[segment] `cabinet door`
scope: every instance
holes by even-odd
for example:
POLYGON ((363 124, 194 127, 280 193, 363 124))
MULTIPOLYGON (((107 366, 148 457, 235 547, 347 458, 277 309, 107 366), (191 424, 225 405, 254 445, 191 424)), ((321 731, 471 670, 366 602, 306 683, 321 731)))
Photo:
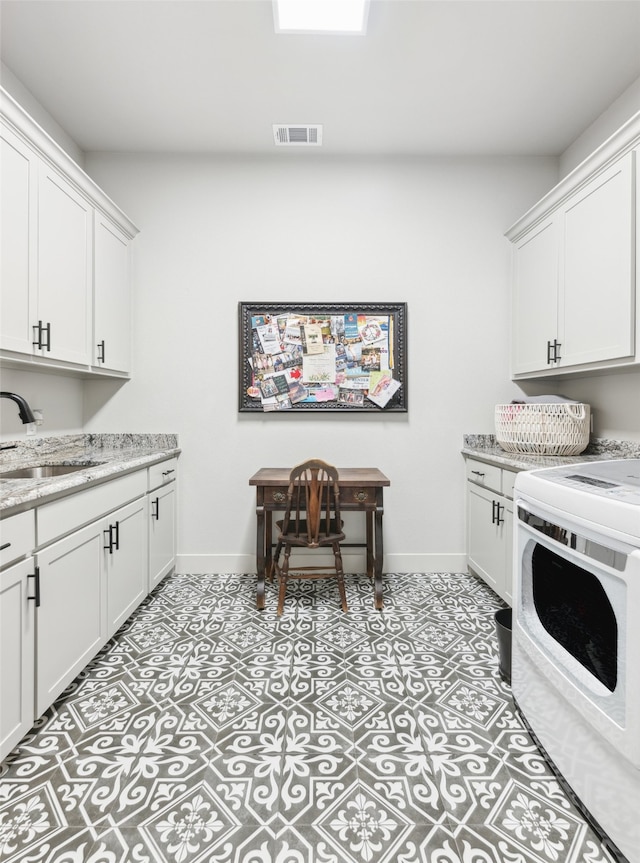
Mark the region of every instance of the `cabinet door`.
POLYGON ((633 153, 629 153, 573 197, 563 212, 563 242, 559 331, 561 365, 566 366, 628 357, 634 354, 634 301, 635 297, 633 153))
POLYGON ((467 486, 468 547, 468 565, 499 595, 504 599, 505 587, 505 554, 507 529, 504 506, 507 501, 501 495, 496 495, 469 482, 467 486), (496 505, 500 505, 499 520, 497 517, 496 505))
POLYGON ((168 485, 158 489, 149 495, 149 592, 160 582, 160 580, 172 570, 175 564, 176 548, 176 484, 173 482, 168 485))
POLYGON ((41 715, 94 656, 106 641, 107 610, 105 584, 102 570, 103 548, 103 521, 90 525, 38 553, 37 559, 40 569, 40 605, 38 609, 36 663, 37 673, 36 704, 36 716, 41 715))
POLYGON ((3 125, 0 129, 1 228, 0 233, 0 349, 29 354, 33 353, 32 319, 34 315, 36 279, 35 241, 37 196, 37 159, 34 153, 15 135, 3 125))
POLYGON ((503 533, 505 542, 504 555, 504 574, 502 590, 498 592, 509 605, 513 605, 514 560, 513 559, 513 520, 514 516, 513 501, 505 500, 503 513, 504 521, 504 528, 503 533))
POLYGON ((107 518, 104 525, 104 560, 107 589, 107 636, 109 637, 122 625, 147 594, 147 499, 144 497, 119 509, 107 518))
POLYGON ((130 240, 105 217, 96 210, 95 221, 94 254, 94 325, 93 364, 100 368, 128 373, 131 365, 131 335, 130 240))
POLYGON ((30 558, 0 572, 0 629, 2 641, 0 648, 0 762, 9 753, 32 726, 34 721, 34 696, 35 600, 28 598, 34 596, 34 579, 28 577, 34 573, 34 560, 30 558))
POLYGON ((558 278, 558 220, 551 217, 527 233, 514 248, 514 283, 512 317, 512 374, 544 370, 550 368, 547 343, 556 340, 558 322, 557 318, 558 278))
POLYGON ((50 326, 49 349, 45 347, 35 352, 43 357, 88 365, 91 361, 90 340, 91 308, 90 295, 92 260, 93 209, 89 203, 65 180, 51 168, 41 163, 39 183, 38 232, 38 320, 50 326))

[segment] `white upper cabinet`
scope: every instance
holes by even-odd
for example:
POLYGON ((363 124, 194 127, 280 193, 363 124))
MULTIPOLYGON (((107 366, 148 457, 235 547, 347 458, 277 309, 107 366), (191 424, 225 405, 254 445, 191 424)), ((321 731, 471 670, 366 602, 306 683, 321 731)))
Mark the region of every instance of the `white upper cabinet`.
POLYGON ((38 297, 36 319, 32 321, 36 354, 48 358, 86 365, 90 362, 90 345, 93 208, 70 184, 55 171, 42 163, 40 167, 38 212, 38 297))
POLYGON ((546 368, 550 351, 548 347, 550 336, 556 337, 558 321, 557 305, 558 287, 558 219, 551 217, 525 235, 514 247, 514 273, 512 335, 513 373, 524 373, 546 368))
POLYGON ((127 376, 130 371, 131 339, 131 243, 138 229, 66 154, 49 137, 5 92, 0 89, 2 243, 0 353, 2 364, 23 367, 50 366, 61 372, 127 376))
POLYGON ((94 256, 94 304, 93 365, 101 369, 130 372, 132 327, 131 290, 131 240, 108 219, 97 211, 95 217, 94 256))
POLYGON ((640 140, 640 116, 631 121, 542 200, 506 233, 513 245, 512 330, 512 374, 514 378, 555 377, 640 364, 640 304, 636 303, 638 249, 635 211, 638 199, 636 173, 637 145, 640 140))
POLYGON ((634 330, 635 266, 633 160, 635 155, 630 152, 613 166, 584 187, 563 208, 563 240, 561 248, 561 289, 558 309, 560 350, 558 362, 564 365, 573 365, 634 356, 634 330))
POLYGON ((38 162, 32 150, 8 128, 0 125, 0 204, 1 208, 0 255, 0 286, 0 344, 8 350, 31 354, 33 348, 31 311, 36 305, 36 229, 38 162))

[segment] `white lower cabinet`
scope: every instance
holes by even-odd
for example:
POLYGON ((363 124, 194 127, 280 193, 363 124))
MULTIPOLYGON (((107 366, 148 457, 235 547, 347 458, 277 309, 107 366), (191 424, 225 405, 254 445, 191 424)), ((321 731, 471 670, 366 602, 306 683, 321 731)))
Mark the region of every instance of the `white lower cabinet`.
POLYGON ((176 549, 176 483, 174 481, 161 488, 153 490, 149 495, 149 587, 150 592, 175 566, 176 549))
POLYGON ((514 512, 513 500, 506 500, 505 507, 505 565, 504 592, 501 597, 511 606, 513 603, 513 585, 514 575, 513 552, 514 512))
POLYGON ((34 672, 35 618, 35 595, 34 560, 31 557, 0 572, 0 629, 2 641, 0 652, 0 761, 4 758, 30 729, 34 719, 34 672))
POLYGON ((467 555, 468 567, 485 581, 508 604, 512 604, 513 565, 512 561, 513 539, 513 507, 512 492, 515 473, 468 459, 467 464, 467 555))
MULTIPOLYGON (((40 603, 37 620, 36 689, 36 716, 44 712, 89 661, 131 614, 147 594, 147 498, 142 496, 38 552, 37 559, 40 576, 40 603)), ((133 487, 128 479, 125 487, 133 487)))
POLYGON ((37 613, 36 690, 35 717, 40 716, 52 703, 105 643, 107 636, 107 608, 106 587, 103 571, 103 524, 100 520, 38 552, 37 559, 40 576, 40 603, 37 613))
POLYGON ((103 528, 105 569, 107 588, 107 630, 109 638, 122 625, 140 603, 147 596, 147 501, 146 497, 133 502, 109 516, 107 526, 103 528))
POLYGON ((33 725, 135 610, 155 584, 173 568, 175 562, 176 490, 177 459, 171 459, 143 469, 1 520, 2 540, 0 547, 0 761, 6 756, 33 725))

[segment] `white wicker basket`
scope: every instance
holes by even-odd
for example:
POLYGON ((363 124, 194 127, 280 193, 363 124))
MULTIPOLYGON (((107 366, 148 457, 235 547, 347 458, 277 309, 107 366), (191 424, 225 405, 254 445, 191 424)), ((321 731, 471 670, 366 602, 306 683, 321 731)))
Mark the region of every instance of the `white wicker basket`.
POLYGON ((582 453, 589 443, 590 425, 590 406, 582 403, 533 403, 529 404, 496 404, 495 413, 496 439, 501 448, 508 452, 531 454, 567 456, 582 453))

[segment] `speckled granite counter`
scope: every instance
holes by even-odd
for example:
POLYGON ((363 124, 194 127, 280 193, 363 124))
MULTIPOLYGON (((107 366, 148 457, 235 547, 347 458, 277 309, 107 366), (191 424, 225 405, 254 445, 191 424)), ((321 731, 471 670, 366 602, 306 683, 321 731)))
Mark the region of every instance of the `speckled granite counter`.
POLYGON ((180 451, 176 434, 87 434, 4 442, 0 446, 0 517, 5 517, 43 503, 109 480, 117 476, 137 470, 178 455, 180 451), (75 464, 93 461, 93 466, 62 476, 33 479, 2 479, 2 472, 41 464, 75 464))
POLYGON ((510 453, 505 451, 497 444, 495 435, 464 435, 462 454, 487 463, 517 471, 560 466, 566 464, 573 464, 619 458, 640 458, 640 442, 594 439, 582 454, 575 456, 550 456, 510 453))

